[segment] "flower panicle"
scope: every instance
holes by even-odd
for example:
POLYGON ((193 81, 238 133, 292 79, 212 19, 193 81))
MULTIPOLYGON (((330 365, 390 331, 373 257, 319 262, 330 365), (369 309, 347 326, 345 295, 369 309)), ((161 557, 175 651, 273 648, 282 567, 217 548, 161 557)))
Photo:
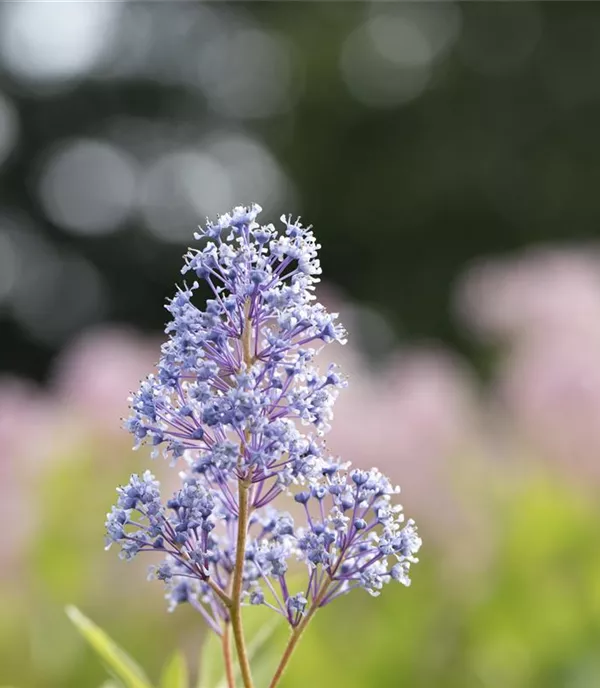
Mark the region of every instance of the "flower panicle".
POLYGON ((125 423, 138 445, 151 444, 154 456, 162 455, 181 468, 182 486, 164 503, 154 474, 133 475, 128 484, 118 489, 118 502, 106 518, 107 546, 116 543, 126 560, 146 551, 162 552, 163 562, 151 568, 151 577, 164 581, 171 610, 183 602, 191 603, 218 634, 231 617, 227 601, 235 576, 236 561, 243 560, 243 600, 249 605, 267 604, 296 628, 307 614, 358 587, 375 596, 390 581, 410 584, 409 572, 421 544, 415 525, 391 499, 399 492, 378 470, 353 470, 328 455, 322 437, 329 429, 334 401, 347 381, 335 365, 322 372, 314 358, 327 343, 347 341, 344 327, 315 298, 313 291, 322 274, 313 229, 282 215, 283 231, 257 223, 260 206, 236 207, 194 234, 200 246, 186 252, 182 273, 190 278, 165 306, 171 315, 156 372, 148 376, 131 399, 131 416, 125 423), (212 292, 202 311, 192 302, 202 280, 212 292), (307 575, 301 589, 292 589, 289 571, 303 565, 307 575), (238 526, 247 520, 244 557, 237 557, 238 526), (248 518, 240 519, 240 486, 248 493, 248 518), (275 509, 275 500, 290 502, 289 512, 275 509))

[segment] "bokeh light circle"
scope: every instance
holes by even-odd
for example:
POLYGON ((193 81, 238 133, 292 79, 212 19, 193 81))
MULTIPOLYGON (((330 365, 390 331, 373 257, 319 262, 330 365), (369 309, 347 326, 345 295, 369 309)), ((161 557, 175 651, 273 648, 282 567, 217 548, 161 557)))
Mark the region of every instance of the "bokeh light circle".
POLYGON ((390 17, 386 19, 374 17, 349 35, 343 46, 340 61, 342 75, 351 94, 358 100, 371 107, 393 107, 412 101, 424 92, 430 80, 432 51, 426 36, 420 29, 418 25, 409 19, 401 17, 390 17))
POLYGON ((114 231, 127 219, 135 197, 137 171, 135 162, 121 150, 105 141, 89 139, 73 139, 60 143, 42 166, 39 184, 39 195, 45 211, 50 219, 56 224, 74 233, 91 235, 104 234, 114 231))
POLYGON ((101 2, 20 2, 14 3, 4 3, 0 9, 0 58, 8 70, 20 81, 30 85, 40 87, 69 83, 91 71, 109 51, 114 33, 114 26, 120 11, 119 3, 101 2))

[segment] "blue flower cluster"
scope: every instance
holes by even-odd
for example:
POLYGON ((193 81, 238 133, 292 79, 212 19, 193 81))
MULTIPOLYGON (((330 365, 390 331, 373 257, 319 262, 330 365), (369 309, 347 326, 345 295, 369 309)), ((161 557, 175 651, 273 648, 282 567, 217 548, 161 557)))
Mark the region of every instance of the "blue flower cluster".
POLYGON ((166 553, 166 561, 151 570, 153 576, 165 582, 171 607, 186 601, 194 605, 217 633, 229 616, 227 601, 234 584, 240 526, 244 527, 242 594, 247 603, 269 605, 296 626, 308 612, 359 586, 374 595, 390 580, 409 585, 409 568, 421 544, 413 521, 404 522, 401 507, 390 504, 397 491, 379 471, 350 471, 327 454, 321 438, 329 428, 334 400, 346 381, 334 365, 322 373, 313 360, 327 342, 345 343, 345 330, 315 299, 313 292, 321 271, 313 231, 283 216, 283 232, 255 222, 261 208, 255 205, 226 214, 194 236, 202 244, 186 253, 183 271, 195 280, 178 291, 166 308, 173 317, 166 330, 170 339, 163 345, 156 373, 148 376, 131 400, 132 414, 126 424, 137 444, 148 443, 182 470, 183 486, 164 504, 153 474, 133 475, 128 485, 118 489, 119 499, 106 521, 108 544, 118 543, 125 559, 145 550, 166 553), (288 570, 297 570, 300 561, 307 572, 306 584, 297 592, 291 591, 288 570), (213 293, 202 311, 192 302, 202 279, 213 293), (287 498, 296 519, 271 503, 287 498))
POLYGON ((377 470, 348 472, 348 466, 323 462, 320 478, 309 481, 308 488, 294 493, 294 501, 302 506, 297 517, 303 524, 297 527, 289 514, 272 511, 264 518, 257 517, 261 530, 246 552, 246 578, 250 582, 248 597, 251 604, 267 604, 287 618, 292 627, 298 624, 308 607, 320 607, 355 588, 361 587, 376 597, 384 584, 394 580, 409 586, 409 568, 421 544, 413 520, 404 521, 402 507, 391 505, 391 496, 399 491, 377 470), (305 563, 309 575, 304 587, 295 594, 291 594, 286 577, 289 559, 305 563))

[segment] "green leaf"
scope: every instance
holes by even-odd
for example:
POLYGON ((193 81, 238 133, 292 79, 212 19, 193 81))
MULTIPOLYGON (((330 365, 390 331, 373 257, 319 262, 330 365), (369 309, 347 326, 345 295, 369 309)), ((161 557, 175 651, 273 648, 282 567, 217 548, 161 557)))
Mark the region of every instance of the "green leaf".
POLYGON ((160 688, 189 688, 189 676, 187 664, 185 657, 182 652, 176 651, 167 662, 161 675, 160 688))
POLYGON ((199 666, 197 688, 215 688, 223 675, 224 669, 222 663, 222 645, 221 638, 211 631, 202 646, 201 650, 199 666))
POLYGON ((96 625, 74 606, 67 606, 66 611, 68 617, 104 662, 111 673, 121 680, 127 688, 152 688, 151 684, 138 664, 109 637, 103 630, 96 625))

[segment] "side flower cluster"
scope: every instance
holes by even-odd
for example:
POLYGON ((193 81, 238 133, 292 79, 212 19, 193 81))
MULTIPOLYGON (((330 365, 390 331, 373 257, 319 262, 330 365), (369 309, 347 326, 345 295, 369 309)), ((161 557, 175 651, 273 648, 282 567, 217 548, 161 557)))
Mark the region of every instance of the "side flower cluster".
POLYGON ((398 492, 378 470, 347 472, 347 465, 340 466, 331 463, 322 467, 320 479, 312 481, 307 489, 295 492, 293 500, 301 506, 297 517, 301 524, 296 526, 290 514, 273 512, 260 521, 261 532, 246 552, 247 578, 251 582, 248 597, 251 604, 266 604, 287 618, 291 626, 297 626, 308 609, 319 608, 355 588, 362 588, 376 597, 384 585, 393 580, 409 586, 409 568, 421 544, 413 520, 405 522, 401 506, 391 504, 391 496, 398 492), (303 587, 293 595, 286 579, 290 559, 303 563, 306 567, 308 575, 303 587))
POLYGON ((145 551, 162 552, 165 561, 151 568, 151 575, 165 583, 171 608, 186 601, 194 606, 217 633, 221 633, 240 603, 265 604, 284 616, 292 627, 332 600, 358 587, 375 596, 390 580, 409 585, 409 569, 421 544, 413 521, 404 521, 401 507, 390 500, 399 491, 378 471, 351 470, 328 455, 321 437, 329 428, 333 403, 346 381, 334 365, 323 372, 313 362, 318 351, 329 342, 345 343, 346 334, 336 317, 315 301, 313 290, 321 272, 314 234, 298 222, 282 216, 283 232, 256 223, 260 207, 236 208, 195 235, 201 246, 186 253, 183 274, 192 275, 193 282, 180 289, 166 307, 172 317, 155 375, 149 375, 131 399, 131 416, 125 424, 139 445, 146 443, 180 469, 182 487, 165 502, 151 472, 132 476, 128 485, 118 489, 119 498, 106 520, 108 546, 116 542, 127 560, 145 551), (202 311, 192 301, 202 279, 213 293, 202 311), (289 574, 300 569, 307 573, 302 585, 289 574), (287 498, 288 512, 277 508, 287 498))

